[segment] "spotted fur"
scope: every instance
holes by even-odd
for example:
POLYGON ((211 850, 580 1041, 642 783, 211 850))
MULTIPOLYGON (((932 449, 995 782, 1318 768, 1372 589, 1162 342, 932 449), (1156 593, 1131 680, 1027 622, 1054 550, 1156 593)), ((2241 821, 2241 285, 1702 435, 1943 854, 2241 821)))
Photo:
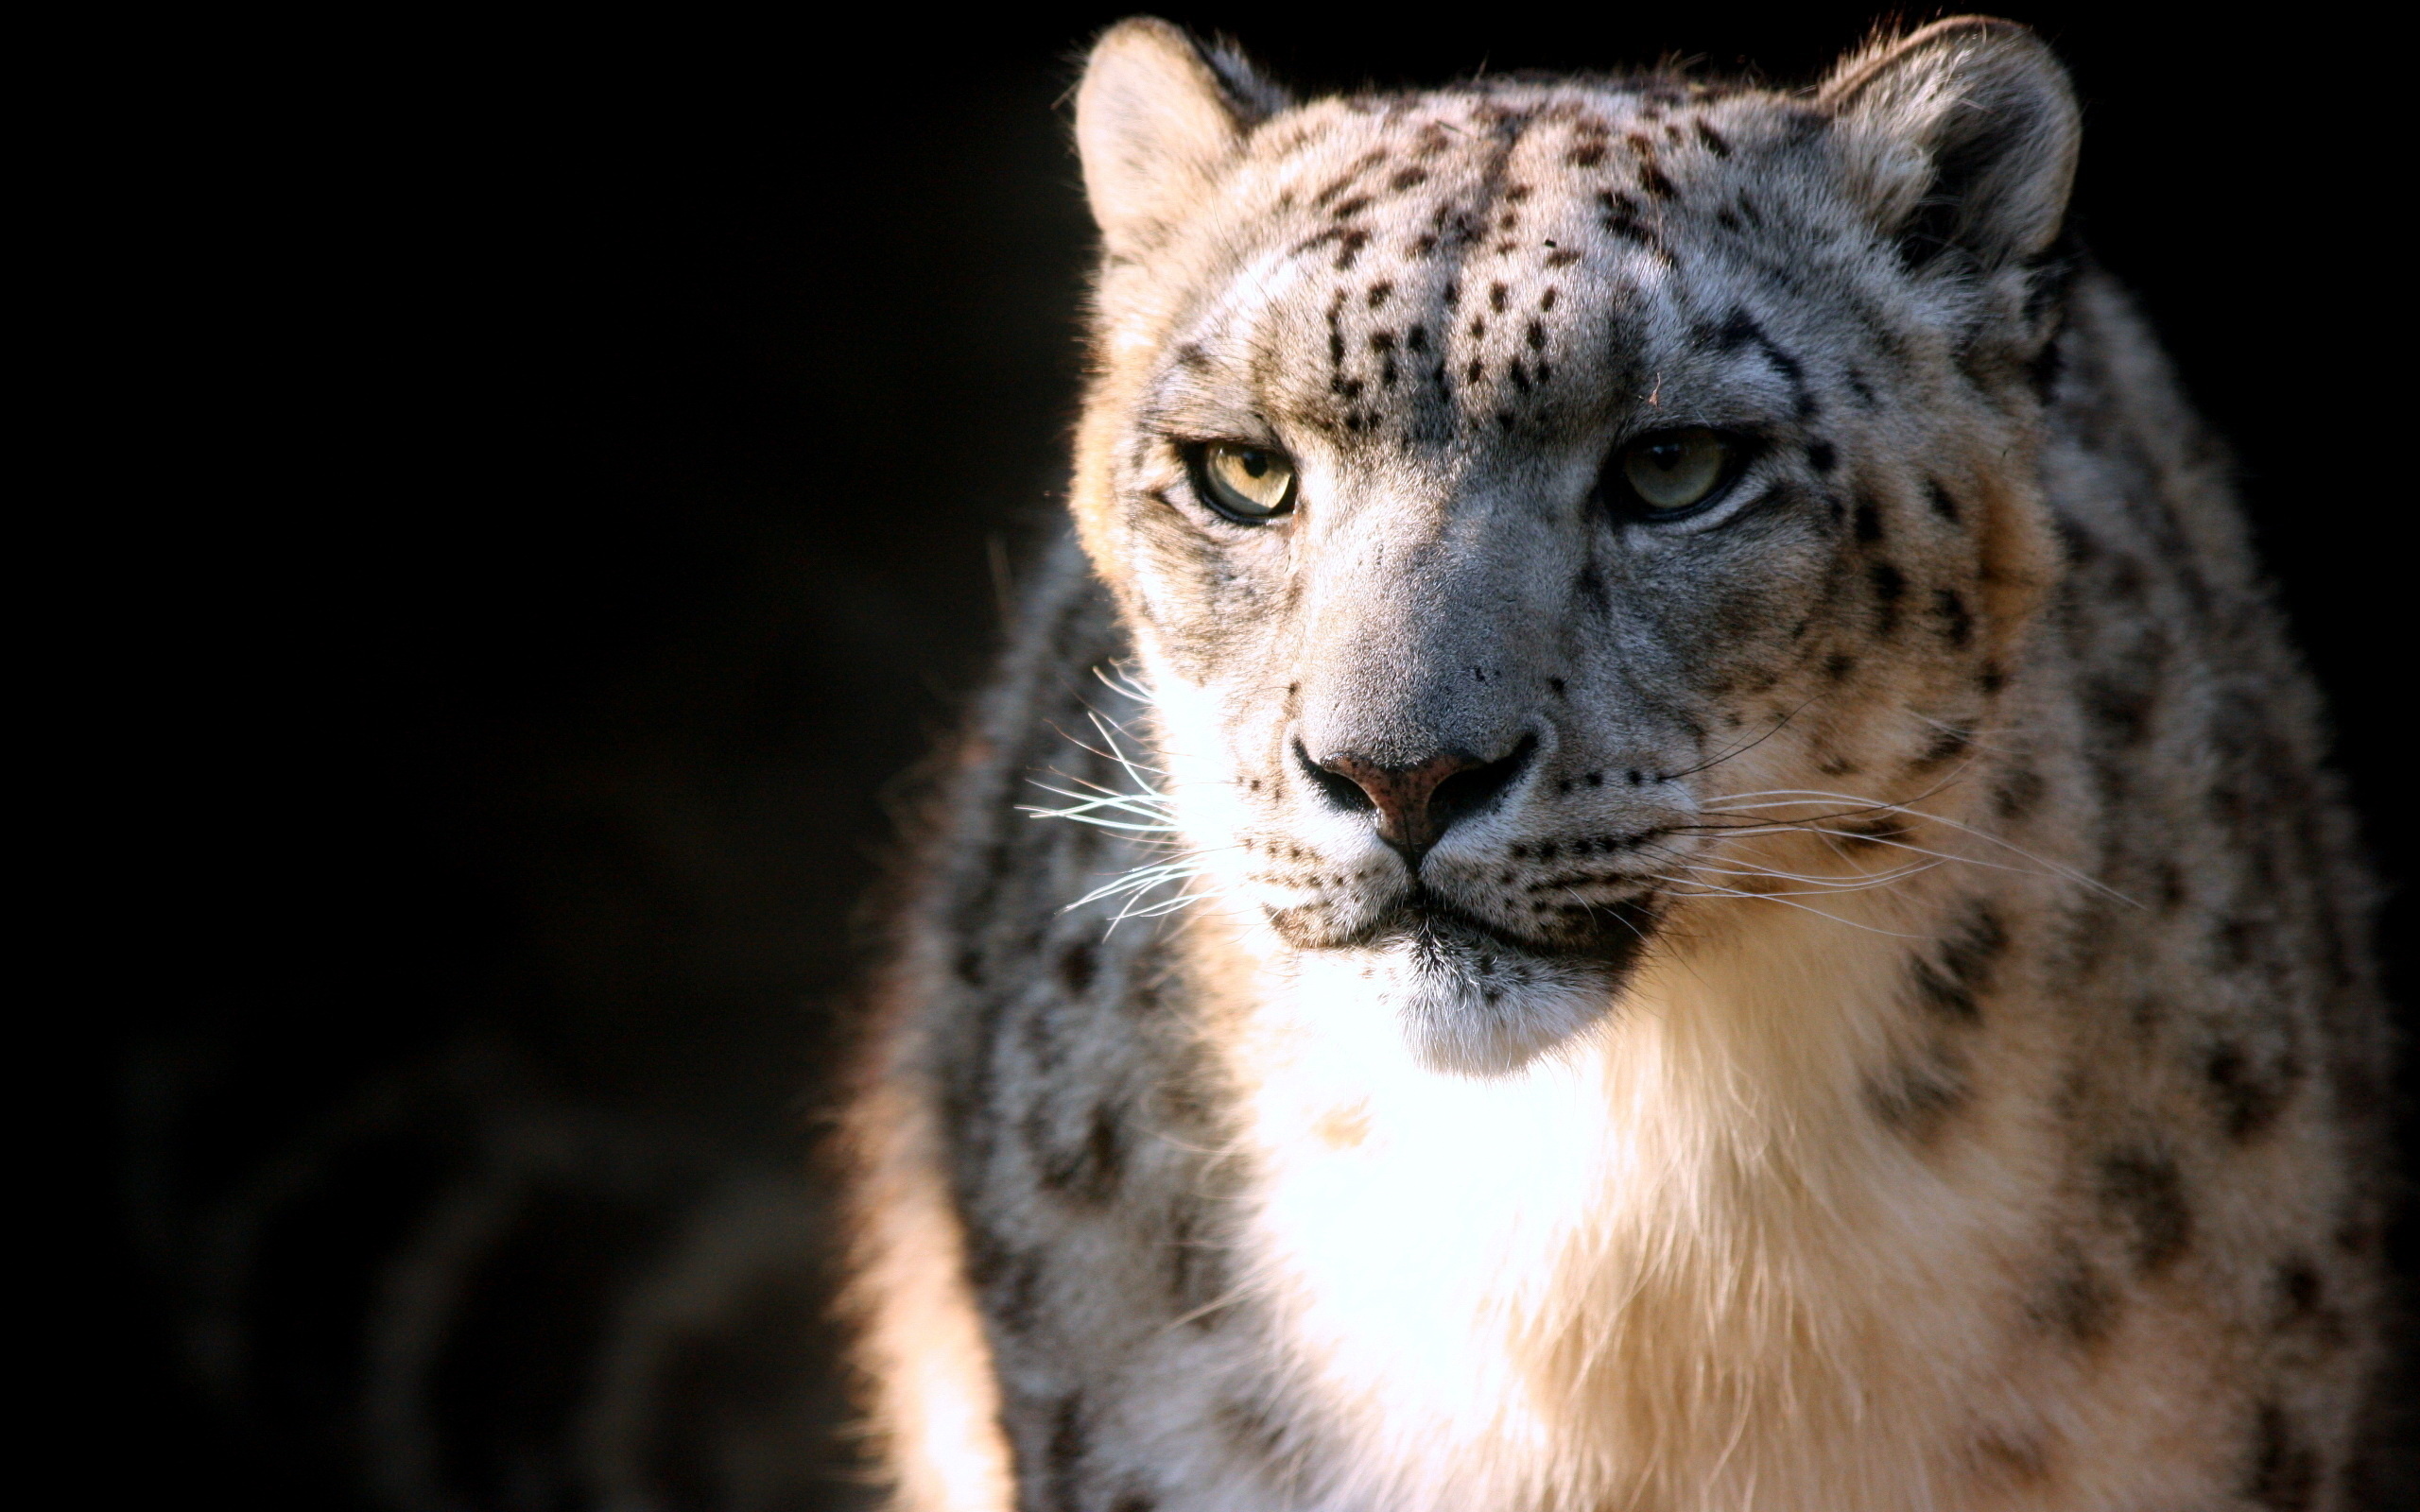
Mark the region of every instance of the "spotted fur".
POLYGON ((2060 68, 2021 27, 1962 19, 1868 48, 1806 94, 1664 77, 1510 82, 1293 103, 1238 59, 1149 20, 1113 28, 1092 55, 1077 129, 1104 249, 1073 500, 1077 535, 1038 587, 935 831, 855 1121, 864 1354, 903 1508, 1492 1510, 2325 1507, 2351 1504, 2350 1447, 2377 1347, 2382 1021, 2367 958, 2365 888, 2322 753, 2319 713, 2250 558, 2224 466, 2125 300, 2061 238, 2078 116, 2060 68), (1666 521, 1610 507, 1600 478, 1629 439, 1680 424, 1737 438, 1744 468, 1708 509, 1666 521), (1299 475, 1295 513, 1253 525, 1210 508, 1193 447, 1219 439, 1283 450, 1299 475), (1383 787, 1443 761, 1463 786, 1433 845, 1385 842, 1383 787))

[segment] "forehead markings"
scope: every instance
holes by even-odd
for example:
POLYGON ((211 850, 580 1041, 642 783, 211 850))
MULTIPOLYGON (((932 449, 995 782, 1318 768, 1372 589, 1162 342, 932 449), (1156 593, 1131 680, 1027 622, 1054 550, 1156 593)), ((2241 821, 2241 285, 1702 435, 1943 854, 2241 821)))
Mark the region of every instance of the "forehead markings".
POLYGON ((1560 395, 1551 389, 1579 320, 1605 325, 1600 351, 1606 381, 1651 403, 1661 385, 1635 382, 1649 326, 1685 329, 1702 351, 1738 352, 1783 376, 1802 419, 1816 408, 1802 365, 1737 307, 1716 325, 1672 308, 1678 263, 1668 245, 1666 215, 1685 198, 1664 160, 1675 151, 1720 163, 1735 156, 1731 140, 1694 112, 1671 121, 1665 110, 1691 96, 1669 90, 1536 94, 1515 103, 1464 92, 1366 105, 1261 144, 1264 163, 1283 175, 1286 158, 1305 159, 1275 194, 1279 207, 1293 207, 1298 229, 1286 245, 1231 274, 1153 396, 1174 402, 1244 365, 1255 402, 1290 398, 1287 415, 1345 441, 1397 423, 1410 438, 1440 441, 1486 430, 1550 429, 1560 395), (1593 283, 1596 301, 1566 296, 1565 271, 1593 283), (1288 302, 1318 324, 1287 331, 1288 302))
MULTIPOLYGON (((1463 171, 1431 189, 1426 224, 1415 209, 1395 218, 1423 226, 1401 249, 1407 271, 1421 276, 1429 299, 1408 301, 1401 314, 1410 323, 1358 335, 1346 322, 1382 313, 1396 292, 1395 279, 1381 277, 1359 291, 1337 276, 1324 310, 1330 392, 1342 409, 1333 422, 1355 434, 1377 424, 1376 405, 1404 377, 1399 353, 1423 352, 1426 383, 1390 407, 1412 409, 1415 427, 1424 411, 1449 411, 1455 430, 1515 430, 1525 408, 1551 407, 1557 339, 1568 335, 1554 314, 1564 294, 1553 275, 1581 264, 1588 251, 1610 252, 1572 223, 1592 169, 1611 182, 1627 176, 1668 193, 1672 184, 1654 161, 1655 145, 1643 130, 1633 130, 1616 145, 1615 113, 1629 100, 1564 96, 1529 110, 1511 110, 1498 102, 1452 100, 1481 131, 1459 132, 1469 144, 1463 171), (1540 181, 1563 192, 1539 203, 1540 181), (1430 318, 1442 328, 1432 341, 1430 318)), ((1441 156, 1447 123, 1430 118, 1410 136, 1420 150, 1441 156)), ((1434 174, 1401 170, 1391 182, 1408 190, 1429 184, 1434 174)), ((1610 306, 1627 303, 1621 279, 1599 278, 1610 306)), ((1363 237, 1351 259, 1338 254, 1331 272, 1349 274, 1371 238, 1363 237)), ((1376 197, 1359 193, 1338 201, 1358 215, 1370 209, 1376 197)), ((1327 244, 1316 236, 1298 246, 1306 254, 1327 244)), ((1384 157, 1357 162, 1364 174, 1384 157)))

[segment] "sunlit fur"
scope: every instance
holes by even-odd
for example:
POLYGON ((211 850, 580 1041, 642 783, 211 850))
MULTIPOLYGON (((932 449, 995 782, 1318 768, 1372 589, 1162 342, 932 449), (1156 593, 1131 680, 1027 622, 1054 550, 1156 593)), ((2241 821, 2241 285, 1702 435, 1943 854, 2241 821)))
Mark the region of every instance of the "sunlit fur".
POLYGON ((857 1110, 859 1305, 875 1414, 906 1508, 1317 1509, 1321 1512, 1917 1512, 1921 1509, 2318 1508, 2358 1504, 2357 1431, 2376 1349, 2380 1016, 2366 960, 2366 892, 2319 755, 2318 713, 2252 569, 2223 469, 2124 299, 2058 239, 2078 118, 2058 65, 2020 28, 1968 20, 1875 44, 1808 95, 1661 78, 1501 83, 1294 105, 1238 60, 1150 22, 1104 37, 1080 94, 1078 132, 1104 252, 1072 501, 1081 548, 1047 567, 932 832, 857 1110), (1595 486, 1601 462, 1631 438, 1686 423, 1746 438, 1747 470, 1705 515, 1667 523, 1622 514, 1595 486), (1412 861, 1318 772, 1333 752, 1408 769, 1442 748, 1512 775, 1412 861), (1296 515, 1237 525, 1194 494, 1185 447, 1208 439, 1283 447, 1298 470, 1296 515))

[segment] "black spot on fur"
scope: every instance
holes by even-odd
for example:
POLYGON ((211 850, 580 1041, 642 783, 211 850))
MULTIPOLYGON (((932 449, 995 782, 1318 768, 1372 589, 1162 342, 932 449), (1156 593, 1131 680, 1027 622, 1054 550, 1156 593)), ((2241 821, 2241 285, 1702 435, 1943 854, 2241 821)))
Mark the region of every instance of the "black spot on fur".
POLYGON ((1927 1056, 1910 1058, 1865 1087, 1869 1105, 1886 1125, 1918 1142, 1933 1139, 1951 1114, 1965 1103, 1970 1092, 1963 1074, 1938 1050, 1927 1056))
POLYGON ((1971 639, 1972 616, 1961 594, 1951 588, 1934 590, 1932 612, 1944 639, 1953 647, 1963 648, 1971 639))
POLYGON ((1027 1121, 1026 1132, 1028 1143, 1035 1147, 1039 1180, 1044 1187, 1085 1207, 1098 1207, 1114 1196, 1124 1173, 1127 1144, 1119 1110, 1105 1103, 1094 1107, 1081 1140, 1071 1147, 1051 1148, 1046 1111, 1038 1108, 1027 1121))
POLYGON ((1971 747, 1972 737, 1968 731, 1951 727, 1938 732, 1923 753, 1918 756, 1912 765, 1920 769, 1937 765, 1962 755, 1971 747))
POLYGON ((1735 309, 1722 325, 1709 334, 1710 342, 1719 352, 1731 352, 1744 346, 1754 346, 1783 376, 1793 390, 1795 414, 1802 421, 1811 418, 1819 406, 1807 385, 1803 362, 1772 339, 1744 309, 1735 309))
POLYGON ((1701 141, 1719 158, 1727 158, 1731 156, 1732 150, 1730 143, 1701 116, 1693 122, 1694 129, 1701 141))
POLYGON ((1080 1504, 1084 1462, 1090 1451, 1082 1394, 1078 1391, 1063 1398, 1052 1416, 1052 1427, 1045 1448, 1045 1505, 1053 1512, 1076 1512, 1080 1504))
MULTIPOLYGON (((1060 1031, 1063 1023, 1063 1016, 1052 1012, 1028 1010, 1017 1015, 1014 1022, 1017 1030, 1016 1040, 1025 1052, 1033 1070, 1046 1075, 1055 1072, 1063 1060, 1066 1045, 1060 1031)), ((1039 954, 1038 947, 1032 954, 1039 954)))
POLYGON ((2029 1312, 2038 1324, 2083 1347, 2092 1346, 2106 1336, 2113 1322, 2118 1299, 2103 1278, 2082 1254, 2071 1252, 2061 1257, 2048 1275, 2039 1295, 2029 1304, 2029 1312))
POLYGON ((2271 1126, 2301 1076, 2301 1068, 2293 1057, 2281 1057, 2276 1065, 2267 1068, 2258 1067, 2239 1045, 2223 1041, 2210 1050, 2204 1066, 2204 1078, 2211 1090, 2223 1130, 2236 1141, 2247 1141, 2271 1126))
POLYGON ((1919 954, 1910 966, 1918 1002, 1939 1015, 1958 1022, 1977 1022, 1980 1018, 1979 991, 1988 985, 1993 964, 2006 950, 2010 939, 1996 914, 1987 905, 1977 903, 1965 910, 1937 944, 1937 955, 1919 954))
POLYGON ((2153 870, 2155 899, 2162 912, 2173 914, 2187 900, 2188 891, 2184 874, 2173 861, 2163 859, 2154 864, 2153 870))
POLYGON ((2088 564, 2099 557, 2102 549, 2100 542, 2079 523, 2066 518, 2055 522, 2066 558, 2071 565, 2081 567, 2088 564))
POLYGON ((2252 1461, 2244 1486, 2246 1496, 2256 1503, 2273 1512, 2304 1512, 2315 1504, 2320 1477, 2319 1452, 2305 1441, 2295 1424, 2276 1402, 2263 1402, 2256 1407, 2252 1461))
POLYGON ((1995 808, 2001 817, 2013 821, 2023 819, 2037 807, 2047 791, 2047 783, 2040 775, 2030 767, 2015 765, 2004 771, 1994 794, 1995 808))
POLYGON ((1841 821, 1836 828, 1838 835, 1855 845, 1879 847, 1886 841, 1904 833, 1903 825, 1887 816, 1841 821))
POLYGON ((1882 540, 1883 530, 1878 504, 1871 498, 1860 498, 1857 504, 1854 514, 1854 537, 1859 543, 1874 543, 1882 540))
POLYGON ((1806 448, 1806 455, 1810 466, 1817 473, 1830 473, 1837 464, 1837 453, 1833 445, 1827 441, 1818 440, 1809 443, 1806 448))
POLYGON ((1596 564, 1591 562, 1582 566, 1574 577, 1573 590, 1575 598, 1596 614, 1602 616, 1610 612, 1610 596, 1596 564))
POLYGON ((2300 1259, 2282 1263, 2276 1271, 2275 1287, 2279 1302, 2281 1326, 2293 1326, 2315 1315, 2323 1305, 2324 1282, 2318 1271, 2308 1261, 2300 1259))
POLYGON ((1009 1246, 990 1227, 978 1221, 969 1221, 966 1230, 966 1277, 981 1297, 984 1309, 995 1326, 1010 1333, 1029 1333, 1037 1321, 1041 1273, 1040 1261, 1009 1246))
POLYGON ((1869 577, 1877 604, 1876 633, 1887 636, 1895 630, 1898 620, 1898 602, 1904 593, 1906 584, 1904 576, 1897 567, 1888 562, 1876 562, 1869 569, 1869 577))
POLYGON ((2118 558, 2109 570, 2106 589, 2112 597, 2128 601, 2139 600, 2148 585, 2148 580, 2142 562, 2130 556, 2118 558))
POLYGON ((2158 1271, 2177 1260, 2189 1246, 2193 1223, 2180 1175, 2172 1159, 2164 1152, 2144 1148, 2112 1152, 2101 1159, 2098 1174, 2098 1196, 2106 1211, 2131 1229, 2137 1266, 2145 1275, 2158 1271))
POLYGON ((1606 231, 1641 246, 1666 263, 1672 261, 1669 252, 1663 247, 1660 236, 1651 225, 1643 219, 1641 208, 1632 196, 1604 190, 1598 197, 1600 209, 1600 223, 1606 231))
POLYGON ((1098 954, 1094 945, 1088 940, 1078 940, 1065 946, 1060 954, 1057 964, 1059 981, 1070 995, 1080 996, 1092 986, 1098 971, 1098 954))
POLYGON ((2083 693, 2087 714, 2114 745, 2124 747, 2140 743, 2148 732, 2154 694, 2147 679, 2104 676, 2089 679, 2083 693))
POLYGON ((1927 487, 1927 499, 1933 511, 1945 521, 1955 524, 1961 520, 1962 509, 1955 498, 1937 481, 1928 480, 1927 487))

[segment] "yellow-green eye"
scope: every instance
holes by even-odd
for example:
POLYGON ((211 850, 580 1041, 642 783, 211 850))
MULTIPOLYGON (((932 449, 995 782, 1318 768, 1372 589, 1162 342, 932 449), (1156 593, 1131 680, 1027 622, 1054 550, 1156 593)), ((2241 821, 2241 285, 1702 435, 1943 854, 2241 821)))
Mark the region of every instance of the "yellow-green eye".
POLYGON ((1279 450, 1232 442, 1213 442, 1204 447, 1201 458, 1201 474, 1212 507, 1231 518, 1247 523, 1266 522, 1292 511, 1295 476, 1291 461, 1279 450))
POLYGON ((1621 476, 1637 501, 1651 512, 1674 512, 1703 502, 1724 482, 1730 470, 1731 447, 1718 433, 1701 427, 1651 435, 1626 447, 1618 458, 1621 476))

